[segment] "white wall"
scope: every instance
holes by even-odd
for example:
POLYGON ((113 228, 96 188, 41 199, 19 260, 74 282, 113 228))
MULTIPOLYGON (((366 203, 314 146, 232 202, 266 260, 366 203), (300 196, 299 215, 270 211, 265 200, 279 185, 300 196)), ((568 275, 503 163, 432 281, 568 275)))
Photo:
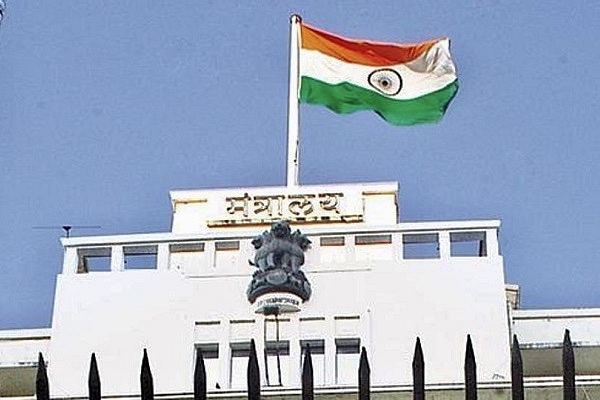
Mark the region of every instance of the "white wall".
MULTIPOLYGON (((335 338, 347 336, 361 337, 361 345, 369 349, 373 385, 407 384, 411 382, 411 364, 416 336, 421 337, 427 368, 426 380, 430 383, 461 382, 463 378, 463 365, 466 335, 471 334, 477 359, 478 377, 481 381, 503 380, 508 377, 509 355, 509 334, 501 256, 413 260, 399 260, 391 245, 372 245, 378 251, 366 252, 370 258, 362 261, 346 257, 353 253, 343 246, 336 247, 345 254, 342 262, 330 264, 318 263, 306 266, 306 272, 313 289, 313 295, 300 312, 291 316, 289 338, 291 350, 288 375, 292 386, 299 384, 299 339, 320 338, 326 340, 326 384, 335 386, 335 338), (300 320, 307 317, 324 317, 308 338, 301 336, 300 320), (340 332, 336 317, 360 317, 352 331, 340 332)), ((222 275, 187 277, 182 273, 187 269, 161 271, 155 270, 108 272, 62 275, 58 279, 49 370, 55 395, 84 395, 90 352, 96 351, 103 385, 107 394, 137 393, 139 389, 139 369, 143 347, 148 347, 157 393, 190 391, 193 362, 194 336, 205 335, 204 342, 219 342, 219 382, 223 388, 227 388, 230 365, 230 343, 255 339, 261 352, 263 320, 248 302, 245 293, 253 268, 247 265, 246 249, 227 252, 239 267, 235 269, 225 268, 222 275), (194 323, 216 323, 220 326, 208 328, 194 323), (255 321, 249 324, 236 324, 231 321, 255 321)))
POLYGON ((87 396, 87 383, 91 351, 96 353, 102 385, 103 394, 139 394, 139 378, 143 347, 147 348, 154 379, 156 393, 179 391, 190 386, 193 361, 193 320, 189 320, 188 309, 191 293, 188 281, 175 271, 136 271, 106 272, 59 276, 55 298, 55 309, 52 322, 53 332, 50 348, 48 371, 52 396, 87 396))
POLYGON ((550 345, 561 344, 563 340, 565 329, 570 329, 571 342, 583 345, 600 345, 600 309, 562 309, 546 310, 542 309, 536 310, 514 310, 512 313, 514 333, 517 334, 520 345, 543 347, 550 345))
MULTIPOLYGON (((466 335, 471 334, 478 364, 478 378, 482 381, 503 380, 509 377, 509 335, 501 257, 484 262, 480 259, 463 258, 449 263, 433 260, 414 260, 401 263, 377 261, 367 268, 363 265, 350 266, 346 272, 336 270, 307 273, 314 294, 296 317, 326 317, 321 330, 321 339, 334 339, 335 329, 330 326, 335 316, 358 316, 362 319, 356 334, 370 351, 373 384, 385 385, 411 382, 411 365, 416 336, 421 337, 427 368, 427 383, 462 382, 466 335)), ((193 315, 198 321, 219 321, 241 319, 256 319, 252 333, 258 341, 262 336, 262 319, 253 313, 244 293, 249 280, 248 276, 215 279, 194 278, 193 315)), ((293 340, 303 339, 297 336, 293 340)))
POLYGON ((7 367, 27 365, 36 365, 38 360, 38 352, 46 354, 50 341, 51 329, 22 329, 20 330, 8 330, 0 331, 0 367, 7 367))
POLYGON ((373 297, 370 306, 372 333, 371 340, 374 376, 374 382, 382 384, 412 383, 411 367, 416 337, 420 337, 426 365, 426 383, 460 382, 464 380, 464 359, 467 333, 471 335, 476 358, 478 381, 509 380, 509 335, 503 282, 502 260, 498 257, 486 261, 479 259, 463 258, 447 262, 433 262, 426 260, 405 261, 400 265, 378 263, 370 280, 369 294, 373 297))

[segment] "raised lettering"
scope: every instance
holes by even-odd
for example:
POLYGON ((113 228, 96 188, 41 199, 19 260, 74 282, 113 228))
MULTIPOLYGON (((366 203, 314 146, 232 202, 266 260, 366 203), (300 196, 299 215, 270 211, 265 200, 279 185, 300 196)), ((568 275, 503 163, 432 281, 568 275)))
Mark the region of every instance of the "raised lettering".
POLYGON ((244 217, 248 217, 248 203, 250 198, 246 192, 243 197, 227 197, 226 200, 229 204, 226 211, 230 214, 235 214, 241 211, 244 217))
POLYGON ((314 206, 311 200, 317 196, 310 194, 306 194, 304 195, 291 195, 287 197, 290 199, 295 199, 289 202, 288 209, 289 211, 296 216, 302 216, 310 215, 314 210, 314 206))
POLYGON ((340 212, 339 208, 339 197, 343 197, 343 193, 323 193, 318 195, 320 200, 319 203, 322 210, 327 211, 333 211, 337 214, 341 213, 340 212))

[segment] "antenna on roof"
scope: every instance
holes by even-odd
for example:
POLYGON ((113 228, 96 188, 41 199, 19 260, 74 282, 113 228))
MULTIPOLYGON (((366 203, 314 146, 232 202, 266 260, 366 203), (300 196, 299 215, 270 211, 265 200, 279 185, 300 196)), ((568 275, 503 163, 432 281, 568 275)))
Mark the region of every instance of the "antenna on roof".
POLYGON ((86 225, 64 225, 60 226, 34 226, 33 229, 63 229, 65 233, 65 237, 68 238, 70 237, 70 233, 72 229, 100 229, 101 227, 102 226, 86 225))

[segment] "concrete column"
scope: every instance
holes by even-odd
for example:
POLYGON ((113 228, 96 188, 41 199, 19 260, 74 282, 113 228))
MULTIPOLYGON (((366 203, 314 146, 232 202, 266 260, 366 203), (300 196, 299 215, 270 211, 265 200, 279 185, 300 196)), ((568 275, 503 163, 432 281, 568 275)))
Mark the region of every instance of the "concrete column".
POLYGON ((208 264, 208 270, 213 271, 217 268, 215 264, 216 260, 216 255, 215 242, 213 241, 206 241, 204 245, 204 251, 206 255, 206 261, 208 264))
MULTIPOLYGON (((256 317, 253 332, 253 337, 255 341, 256 352, 260 371, 261 381, 261 385, 266 385, 266 368, 264 362, 264 357, 265 343, 264 338, 265 320, 265 316, 261 314, 259 316, 257 313, 256 317)), ((272 379, 273 375, 271 371, 271 378, 272 379)))
POLYGON ((448 231, 442 231, 438 233, 438 237, 439 253, 440 259, 449 259, 451 255, 450 240, 450 235, 448 231))
POLYGON ((395 261, 400 262, 404 259, 403 249, 402 234, 400 233, 392 233, 392 242, 394 258, 395 261))
POLYGON ((355 253, 354 235, 344 235, 344 241, 345 261, 348 262, 354 262, 356 258, 355 253))
POLYGON ((76 274, 78 266, 79 259, 78 258, 77 249, 73 247, 67 247, 65 250, 62 273, 65 274, 76 274))
POLYGON ((165 271, 169 269, 170 258, 169 243, 158 243, 157 258, 157 270, 161 271, 165 271))
POLYGON ((326 318, 325 322, 326 326, 325 339, 325 385, 335 385, 336 381, 336 356, 335 333, 335 319, 331 316, 326 318))
POLYGON ((498 229, 488 229, 485 231, 486 235, 486 245, 487 255, 492 257, 499 256, 500 254, 498 239, 498 229))
POLYGON ((371 341, 371 310, 367 309, 364 313, 361 314, 359 323, 360 329, 361 346, 364 346, 368 350, 369 354, 372 352, 371 349, 372 342, 371 341))
POLYGON ((116 272, 124 270, 124 260, 123 245, 115 245, 111 247, 111 272, 116 272))
POLYGON ((218 382, 223 389, 230 389, 230 371, 231 349, 229 344, 230 330, 230 323, 228 319, 222 319, 220 322, 219 345, 219 380, 218 382))
POLYGON ((290 345, 290 355, 289 372, 288 374, 291 387, 301 387, 301 358, 300 333, 300 326, 299 313, 295 313, 293 314, 289 314, 291 327, 290 325, 291 336, 289 337, 290 345))

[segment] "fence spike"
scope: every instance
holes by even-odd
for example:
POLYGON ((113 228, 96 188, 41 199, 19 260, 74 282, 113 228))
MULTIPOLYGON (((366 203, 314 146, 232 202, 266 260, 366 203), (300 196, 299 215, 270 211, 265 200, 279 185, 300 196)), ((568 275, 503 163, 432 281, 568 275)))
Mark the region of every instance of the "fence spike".
POLYGON ((512 400, 524 400, 523 370, 523 366, 521 353, 519 343, 516 335, 517 334, 513 335, 513 339, 511 351, 511 374, 512 396, 512 400))
POLYGON ((88 379, 88 388, 89 400, 101 400, 101 384, 98 371, 96 358, 95 353, 92 353, 91 357, 89 374, 88 379))
POLYGON ((47 375, 45 362, 41 352, 38 352, 38 362, 36 378, 36 396, 37 400, 50 400, 49 392, 49 388, 48 379, 47 375))
POLYGON ((196 355, 196 359, 194 373, 194 400, 206 400, 207 396, 207 392, 206 371, 202 351, 200 348, 197 348, 196 355))
POLYGON ((313 369, 310 345, 307 343, 304 357, 302 373, 302 400, 314 400, 314 392, 313 369))
POLYGON ((573 349, 570 337, 570 332, 567 328, 564 334, 562 352, 563 376, 563 400, 576 400, 575 374, 575 362, 573 349))
POLYGON ((248 400, 260 400, 260 374, 254 339, 251 339, 250 348, 250 353, 248 362, 247 373, 247 384, 248 400))
POLYGON ((146 348, 143 351, 143 358, 141 368, 140 378, 141 392, 141 400, 153 400, 154 396, 153 383, 153 379, 150 367, 146 348))
POLYGON ((424 372, 425 366, 423 354, 420 339, 421 338, 417 337, 415 347, 412 365, 413 373, 413 400, 425 400, 425 394, 424 381, 425 383, 424 372))
POLYGON ((366 348, 362 347, 361 351, 359 367, 358 373, 359 387, 358 400, 370 400, 370 368, 368 360, 366 348))
POLYGON ((470 335, 467 335, 467 339, 464 368, 465 372, 465 400, 477 400, 477 391, 476 368, 476 362, 471 339, 470 335))

